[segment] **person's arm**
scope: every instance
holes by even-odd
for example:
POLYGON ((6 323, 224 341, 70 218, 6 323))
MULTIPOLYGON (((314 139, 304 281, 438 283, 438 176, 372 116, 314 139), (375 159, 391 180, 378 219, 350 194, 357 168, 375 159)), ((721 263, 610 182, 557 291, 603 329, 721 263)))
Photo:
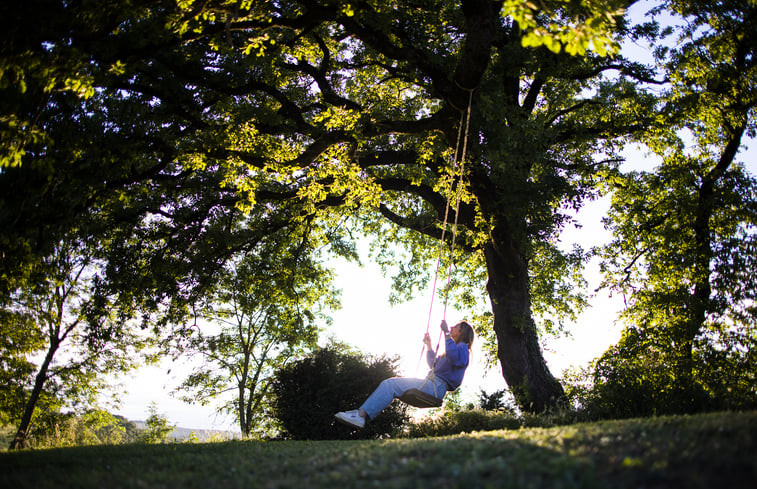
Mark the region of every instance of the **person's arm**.
POLYGON ((423 338, 423 342, 426 347, 426 357, 429 368, 433 368, 435 359, 435 352, 433 351, 430 337, 428 333, 426 333, 423 338))
POLYGON ((434 368, 434 365, 436 357, 435 352, 430 348, 429 348, 426 353, 427 365, 428 363, 429 368, 434 368))
POLYGON ((462 342, 458 344, 448 336, 447 336, 445 341, 446 357, 450 360, 452 364, 458 367, 466 366, 469 361, 469 352, 468 345, 462 342))
POLYGON ((462 344, 458 345, 455 341, 451 339, 450 332, 446 320, 442 320, 440 327, 445 336, 445 355, 456 367, 467 366, 469 359, 469 351, 466 344, 462 344))

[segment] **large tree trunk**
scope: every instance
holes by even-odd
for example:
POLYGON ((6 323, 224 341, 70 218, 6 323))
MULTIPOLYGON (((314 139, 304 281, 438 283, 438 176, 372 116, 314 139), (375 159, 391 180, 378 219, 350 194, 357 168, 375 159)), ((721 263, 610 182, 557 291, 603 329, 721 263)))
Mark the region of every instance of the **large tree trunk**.
POLYGON ((491 302, 498 347, 498 357, 501 363, 502 373, 512 392, 520 409, 526 412, 539 413, 555 405, 564 398, 563 388, 550 372, 543 358, 534 322, 531 315, 528 270, 526 261, 516 246, 509 240, 501 240, 493 237, 484 249, 489 277, 487 287, 491 302))

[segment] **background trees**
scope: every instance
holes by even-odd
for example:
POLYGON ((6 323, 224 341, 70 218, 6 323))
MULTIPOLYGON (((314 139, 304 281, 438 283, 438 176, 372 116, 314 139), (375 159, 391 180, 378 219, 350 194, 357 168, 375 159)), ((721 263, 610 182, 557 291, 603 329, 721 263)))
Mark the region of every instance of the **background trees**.
POLYGON ((32 280, 1 304, 4 327, 3 376, 10 380, 2 408, 19 428, 10 448, 24 447, 36 411, 40 408, 56 411, 62 407, 85 409, 97 404, 96 397, 105 384, 104 375, 111 372, 125 372, 137 363, 136 353, 149 341, 112 315, 102 315, 103 311, 112 314, 114 309, 93 293, 98 270, 89 240, 72 236, 57 244, 52 255, 46 258, 33 269, 32 280))
POLYGON ((244 437, 254 433, 269 436, 277 431, 271 413, 272 392, 270 386, 273 373, 314 346, 323 325, 330 323, 326 313, 338 305, 337 296, 330 286, 330 272, 315 260, 314 252, 306 250, 313 246, 313 236, 272 235, 246 256, 233 263, 198 315, 202 322, 178 347, 177 356, 202 356, 202 362, 179 388, 190 392, 183 397, 187 402, 212 403, 218 398, 227 401, 219 407, 219 411, 233 414, 244 437))
POLYGON ((603 252, 610 285, 627 295, 628 306, 623 315, 630 327, 620 343, 599 360, 595 377, 608 400, 624 389, 634 389, 637 404, 628 414, 692 411, 715 407, 730 408, 757 401, 754 390, 748 386, 754 378, 753 348, 755 341, 755 235, 757 220, 757 182, 737 160, 745 135, 754 136, 757 125, 755 120, 757 69, 754 56, 755 6, 748 2, 709 3, 681 2, 668 5, 683 18, 684 26, 678 33, 676 49, 660 49, 656 54, 665 65, 671 83, 666 95, 666 125, 645 135, 650 148, 661 157, 661 163, 654 171, 630 172, 613 188, 613 204, 608 221, 615 239, 603 252))
POLYGON ((76 224, 74 220, 97 205, 107 192, 143 172, 130 170, 134 159, 116 156, 122 149, 132 146, 131 156, 139 149, 122 134, 115 138, 119 125, 114 121, 106 121, 104 114, 119 117, 104 107, 107 97, 103 89, 109 73, 119 72, 116 60, 100 60, 93 54, 100 49, 121 57, 136 44, 119 46, 111 42, 113 31, 122 23, 139 22, 146 2, 129 3, 111 2, 97 6, 84 2, 71 3, 43 0, 37 0, 21 5, 2 5, 1 23, 4 35, 0 45, 0 192, 0 217, 3 231, 0 240, 4 257, 0 265, 0 293, 9 294, 29 273, 30 264, 43 258, 76 224))

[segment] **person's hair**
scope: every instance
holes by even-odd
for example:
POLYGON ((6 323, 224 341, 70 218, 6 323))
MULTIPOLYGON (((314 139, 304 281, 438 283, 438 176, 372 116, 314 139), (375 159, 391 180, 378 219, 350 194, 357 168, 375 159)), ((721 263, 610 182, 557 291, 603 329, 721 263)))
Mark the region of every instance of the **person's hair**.
POLYGON ((474 341, 475 333, 474 329, 468 322, 464 321, 460 321, 458 324, 462 327, 462 334, 461 341, 468 345, 469 351, 472 347, 473 341, 474 341))

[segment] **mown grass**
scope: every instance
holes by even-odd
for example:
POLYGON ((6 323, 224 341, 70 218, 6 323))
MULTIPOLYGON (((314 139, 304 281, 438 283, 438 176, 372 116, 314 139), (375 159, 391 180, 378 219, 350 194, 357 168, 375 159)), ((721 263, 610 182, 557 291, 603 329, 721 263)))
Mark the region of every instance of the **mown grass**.
POLYGON ((499 488, 641 488, 753 487, 757 478, 757 412, 665 417, 577 424, 568 426, 479 432, 436 438, 325 442, 269 442, 235 441, 219 443, 84 447, 0 454, 0 487, 17 488, 258 488, 499 488))

